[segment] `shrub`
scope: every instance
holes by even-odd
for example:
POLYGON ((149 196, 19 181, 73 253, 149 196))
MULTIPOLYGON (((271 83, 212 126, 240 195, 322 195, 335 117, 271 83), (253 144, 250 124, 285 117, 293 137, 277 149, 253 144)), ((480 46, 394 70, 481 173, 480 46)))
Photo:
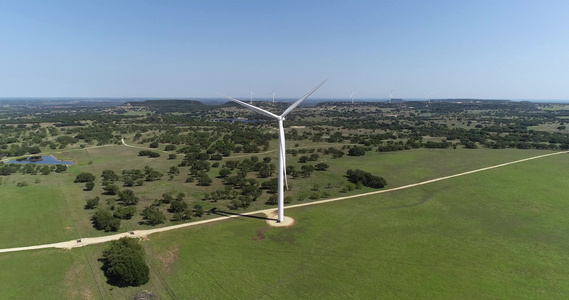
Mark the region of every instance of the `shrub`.
POLYGON ((134 206, 122 207, 124 206, 119 206, 117 210, 115 211, 113 215, 115 218, 122 219, 131 219, 134 215, 136 212, 136 207, 134 206))
POLYGON ((365 186, 373 188, 382 188, 386 185, 386 181, 383 177, 375 176, 370 173, 358 169, 354 170, 347 170, 347 176, 349 181, 357 185, 359 184, 365 186))
MULTIPOLYGON (((76 176, 75 183, 82 183, 86 182, 93 181, 95 180, 95 176, 91 173, 86 172, 82 172, 76 176)), ((57 173, 57 170, 56 171, 57 173)))
POLYGON ((85 207, 85 209, 94 209, 99 203, 100 198, 97 195, 97 197, 89 199, 87 199, 85 207))

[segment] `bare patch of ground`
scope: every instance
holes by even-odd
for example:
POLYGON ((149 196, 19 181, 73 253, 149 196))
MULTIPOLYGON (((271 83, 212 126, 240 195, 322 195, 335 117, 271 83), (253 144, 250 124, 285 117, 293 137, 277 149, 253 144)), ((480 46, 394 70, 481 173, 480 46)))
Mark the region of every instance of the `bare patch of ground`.
POLYGON ((166 274, 171 272, 172 265, 176 262, 178 258, 179 246, 178 244, 174 244, 173 246, 169 248, 161 254, 162 255, 157 256, 157 260, 161 262, 162 266, 162 268, 166 274))
POLYGON ((251 240, 258 241, 265 239, 264 231, 265 232, 270 228, 266 227, 264 228, 257 229, 256 234, 256 236, 251 240))
POLYGON ((93 295, 91 290, 84 285, 81 281, 83 276, 83 268, 79 263, 74 263, 69 270, 65 273, 65 285, 66 289, 67 299, 86 299, 84 300, 92 299, 96 299, 93 295))

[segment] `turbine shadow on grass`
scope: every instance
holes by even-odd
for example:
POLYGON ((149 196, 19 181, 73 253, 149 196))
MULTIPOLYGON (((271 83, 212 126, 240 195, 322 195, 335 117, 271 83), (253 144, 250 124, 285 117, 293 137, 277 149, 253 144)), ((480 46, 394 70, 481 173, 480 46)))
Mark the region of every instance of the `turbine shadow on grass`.
POLYGON ((273 218, 263 217, 251 215, 247 215, 236 213, 223 211, 217 210, 210 210, 210 213, 221 216, 226 216, 234 215, 242 217, 258 219, 273 221, 277 221, 277 219, 273 218))

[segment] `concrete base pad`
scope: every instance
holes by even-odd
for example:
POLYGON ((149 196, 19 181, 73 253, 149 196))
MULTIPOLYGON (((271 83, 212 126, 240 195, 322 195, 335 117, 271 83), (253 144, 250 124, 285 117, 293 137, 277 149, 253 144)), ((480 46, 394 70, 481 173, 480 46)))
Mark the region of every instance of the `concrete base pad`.
POLYGON ((296 221, 292 218, 284 215, 284 219, 281 223, 274 220, 278 218, 277 210, 269 212, 265 212, 268 218, 272 219, 270 220, 266 220, 266 222, 269 226, 274 227, 289 227, 294 225, 296 221))

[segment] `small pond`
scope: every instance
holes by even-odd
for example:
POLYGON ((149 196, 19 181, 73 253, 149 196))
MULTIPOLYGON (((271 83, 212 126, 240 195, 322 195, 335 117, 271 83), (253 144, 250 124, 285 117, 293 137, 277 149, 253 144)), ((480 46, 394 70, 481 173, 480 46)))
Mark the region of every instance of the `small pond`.
POLYGON ((71 165, 75 164, 71 161, 60 161, 56 158, 53 156, 32 156, 30 157, 13 160, 6 162, 8 164, 26 164, 30 163, 37 164, 53 164, 55 165, 60 164, 67 165, 71 165))

